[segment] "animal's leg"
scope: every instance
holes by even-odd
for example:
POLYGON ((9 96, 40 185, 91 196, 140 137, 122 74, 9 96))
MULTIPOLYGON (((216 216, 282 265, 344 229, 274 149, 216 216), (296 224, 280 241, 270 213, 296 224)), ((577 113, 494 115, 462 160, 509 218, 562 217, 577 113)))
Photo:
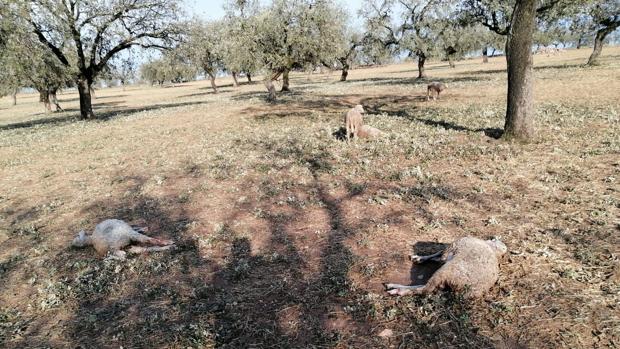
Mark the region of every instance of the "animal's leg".
POLYGON ((437 91, 437 99, 440 99, 440 91, 437 91))
POLYGON ((348 143, 350 140, 350 132, 351 132, 349 123, 347 121, 346 128, 346 139, 348 143))
POLYGON ((444 252, 442 251, 429 255, 425 256, 411 255, 410 257, 411 261, 415 263, 423 263, 429 260, 431 260, 437 262, 441 261, 441 256, 444 252))
POLYGON ((121 250, 118 250, 114 251, 110 251, 106 259, 109 259, 123 261, 126 259, 126 252, 121 250))
POLYGON ((157 252, 169 250, 174 248, 176 246, 173 244, 165 246, 146 247, 138 246, 133 246, 128 249, 129 254, 137 254, 153 252, 157 252))
POLYGON ((143 234, 149 231, 149 228, 145 226, 136 226, 132 225, 131 228, 135 231, 139 233, 143 234))
POLYGON ((385 284, 386 289, 389 294, 392 295, 397 295, 401 296, 413 293, 420 294, 424 292, 425 290, 425 285, 420 285, 410 286, 397 284, 393 284, 387 283, 389 284, 385 284))
POLYGON ((131 235, 131 241, 141 243, 147 244, 164 246, 173 244, 174 242, 170 240, 166 240, 148 237, 148 236, 141 234, 137 232, 133 232, 131 235))

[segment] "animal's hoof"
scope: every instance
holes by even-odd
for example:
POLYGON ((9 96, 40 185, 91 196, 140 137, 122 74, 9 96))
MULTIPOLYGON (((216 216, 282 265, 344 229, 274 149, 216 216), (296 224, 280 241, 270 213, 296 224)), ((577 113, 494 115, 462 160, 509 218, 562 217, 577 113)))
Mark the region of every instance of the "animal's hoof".
POLYGON ((407 289, 398 288, 387 290, 388 294, 396 296, 403 296, 407 295, 411 293, 411 290, 407 289))
POLYGON ((398 286, 401 286, 397 284, 387 283, 383 283, 383 285, 387 291, 388 290, 398 288, 398 286))
POLYGON ((163 239, 157 239, 157 243, 162 246, 164 246, 173 245, 175 241, 163 239))

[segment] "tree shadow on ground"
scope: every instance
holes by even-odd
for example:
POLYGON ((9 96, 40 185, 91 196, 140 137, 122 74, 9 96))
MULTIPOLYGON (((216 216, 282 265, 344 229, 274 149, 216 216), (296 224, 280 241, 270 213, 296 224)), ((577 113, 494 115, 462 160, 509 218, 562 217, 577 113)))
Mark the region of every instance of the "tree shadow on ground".
MULTIPOLYGON (((236 88, 232 82, 228 83, 220 84, 217 85, 218 90, 219 89, 223 88, 232 89, 228 91, 235 91, 235 87, 236 88)), ((252 81, 253 82, 243 81, 239 81, 238 85, 240 85, 238 87, 249 85, 253 85, 257 83, 258 82, 252 81)), ((198 90, 212 90, 212 88, 209 84, 209 86, 206 86, 198 88, 198 90)), ((232 80, 232 76, 230 79, 232 80)))
POLYGON ((354 80, 353 81, 371 85, 375 86, 388 85, 399 85, 414 86, 419 85, 424 86, 430 82, 437 81, 442 82, 448 84, 453 83, 470 82, 474 83, 479 82, 486 81, 486 78, 476 75, 469 76, 464 77, 437 78, 429 77, 420 79, 418 78, 369 78, 354 80))
MULTIPOLYGON (((482 80, 486 79, 485 76, 501 74, 507 72, 507 68, 502 68, 500 69, 484 69, 472 71, 458 72, 455 74, 463 76, 472 76, 470 77, 480 76, 482 80)), ((541 71, 559 69, 579 68, 585 65, 581 63, 568 64, 564 64, 557 64, 551 65, 535 66, 534 69, 536 71, 541 71)))
MULTIPOLYGON (((276 118, 306 117, 314 113, 319 112, 327 114, 339 114, 344 116, 347 110, 358 104, 362 104, 368 114, 384 115, 404 118, 431 126, 452 130, 470 132, 482 132, 489 138, 500 139, 504 130, 497 128, 472 128, 460 125, 449 121, 428 119, 416 116, 411 111, 420 108, 414 104, 426 101, 426 95, 388 96, 367 97, 357 94, 353 95, 337 96, 305 94, 303 99, 281 99, 277 103, 266 106, 250 107, 243 110, 244 113, 255 115, 255 119, 264 120, 276 118)), ((337 130, 332 135, 341 141, 345 135, 343 131, 337 130)))
POLYGON ((503 130, 498 128, 472 128, 454 123, 449 121, 441 120, 435 120, 416 116, 409 110, 414 110, 417 108, 408 106, 408 109, 404 109, 404 104, 409 105, 415 101, 425 101, 425 96, 410 96, 395 97, 385 96, 383 97, 372 97, 363 99, 361 102, 368 111, 373 114, 382 114, 395 117, 405 118, 409 120, 419 122, 432 127, 441 127, 450 130, 472 132, 482 132, 488 137, 498 139, 503 135, 503 130))
MULTIPOLYGON (((93 97, 93 102, 104 99, 117 98, 121 98, 129 96, 125 94, 120 94, 122 95, 103 96, 93 97)), ((80 100, 79 97, 74 97, 76 98, 61 99, 61 98, 58 99, 59 103, 65 103, 78 101, 80 100)))
MULTIPOLYGON (((299 117, 306 117, 315 113, 332 114, 343 114, 349 109, 356 105, 362 97, 361 95, 332 96, 326 95, 317 95, 309 93, 294 92, 283 96, 274 103, 260 106, 251 106, 244 109, 243 112, 254 116, 255 119, 262 120, 276 118, 299 117)), ((265 93, 258 94, 252 91, 244 96, 253 96, 264 95, 265 93)), ((234 99, 239 97, 235 96, 234 99)))
MULTIPOLYGON (((162 110, 165 109, 186 106, 206 104, 206 101, 198 101, 194 102, 185 102, 162 104, 128 108, 124 108, 102 111, 95 114, 97 118, 91 121, 105 121, 139 112, 162 110)), ((0 125, 0 130, 10 130, 15 129, 30 128, 38 126, 57 126, 69 123, 73 121, 77 121, 79 109, 72 109, 63 113, 58 113, 63 116, 52 116, 50 113, 50 117, 3 125, 0 125)), ((109 102, 114 104, 119 102, 109 102)))
MULTIPOLYGON (((175 239, 178 245, 177 250, 129 258, 126 262, 104 261, 95 257, 92 249, 78 250, 67 248, 57 253, 49 264, 58 279, 68 286, 71 294, 63 306, 70 314, 60 319, 50 315, 29 323, 21 339, 11 343, 13 347, 106 347, 110 345, 128 347, 189 347, 243 348, 264 347, 284 348, 329 347, 424 347, 440 341, 450 344, 469 343, 471 347, 488 347, 490 342, 467 324, 453 319, 465 318, 469 308, 457 297, 449 296, 430 299, 393 299, 386 296, 372 296, 349 278, 358 257, 349 246, 349 241, 361 232, 375 225, 375 220, 349 217, 345 205, 364 192, 356 189, 333 194, 330 179, 332 157, 328 150, 309 149, 301 140, 293 140, 274 149, 265 144, 257 144, 274 157, 303 164, 311 180, 296 187, 295 191, 317 201, 310 207, 274 204, 278 199, 267 192, 277 183, 277 179, 263 183, 259 190, 265 195, 240 203, 236 200, 222 225, 212 233, 190 230, 194 220, 174 191, 161 198, 143 194, 146 178, 139 175, 124 175, 120 194, 94 202, 82 210, 91 227, 105 218, 119 218, 131 223, 140 222, 149 226, 152 235, 175 239), (407 307, 410 301, 415 309, 430 304, 437 312, 433 323, 441 324, 438 328, 413 313, 402 314, 398 322, 385 323, 378 307, 407 307), (308 220, 310 210, 324 219, 312 223, 324 227, 320 236, 311 231, 304 235, 297 229, 308 220), (235 223, 249 216, 258 216, 254 230, 248 232, 236 231, 235 223), (400 335, 388 340, 376 336, 377 328, 392 326, 400 335), (263 247, 253 249, 252 241, 257 234, 267 238, 263 247), (302 251, 304 243, 312 245, 313 255, 302 251), (55 339, 46 335, 51 331, 55 333, 55 339)), ((425 195, 441 195, 451 199, 451 192, 421 187, 406 193, 413 200, 425 200, 425 195)), ((241 187, 257 187, 255 180, 249 179, 241 187)), ((392 224, 404 224, 395 217, 386 214, 392 224)), ((72 226, 68 230, 78 231, 81 227, 72 226)))
MULTIPOLYGON (((430 261, 423 263, 412 263, 410 274, 411 281, 410 285, 423 285, 427 283, 430 278, 442 265, 441 263, 430 261)), ((445 244, 427 241, 419 241, 414 244, 413 251, 413 255, 423 256, 430 255, 444 250, 449 245, 445 244)))

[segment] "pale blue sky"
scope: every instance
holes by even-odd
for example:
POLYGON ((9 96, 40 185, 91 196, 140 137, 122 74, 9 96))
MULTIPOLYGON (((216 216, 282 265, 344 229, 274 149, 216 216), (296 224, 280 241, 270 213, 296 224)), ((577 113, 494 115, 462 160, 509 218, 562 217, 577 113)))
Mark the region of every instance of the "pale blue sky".
MULTIPOLYGON (((221 18, 224 14, 223 5, 226 0, 184 0, 186 6, 186 10, 189 16, 195 16, 206 19, 216 19, 221 18)), ((362 0, 340 0, 338 2, 344 5, 348 10, 348 11, 351 18, 355 23, 358 16, 357 12, 361 6, 362 0)), ((262 3, 268 3, 264 0, 261 0, 262 3)))

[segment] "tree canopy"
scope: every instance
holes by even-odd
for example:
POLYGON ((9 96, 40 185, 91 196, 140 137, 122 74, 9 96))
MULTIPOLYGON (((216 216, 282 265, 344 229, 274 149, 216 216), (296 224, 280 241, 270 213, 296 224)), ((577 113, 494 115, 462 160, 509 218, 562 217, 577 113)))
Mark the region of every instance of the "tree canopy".
POLYGON ((85 0, 80 1, 76 0, 63 1, 59 0, 36 0, 32 1, 19 1, 13 12, 29 25, 31 31, 63 65, 76 71, 75 78, 80 96, 81 119, 94 118, 91 104, 90 87, 97 76, 114 56, 120 52, 135 46, 147 48, 154 47, 168 47, 179 31, 177 25, 180 13, 179 0, 115 0, 107 1, 85 0))

